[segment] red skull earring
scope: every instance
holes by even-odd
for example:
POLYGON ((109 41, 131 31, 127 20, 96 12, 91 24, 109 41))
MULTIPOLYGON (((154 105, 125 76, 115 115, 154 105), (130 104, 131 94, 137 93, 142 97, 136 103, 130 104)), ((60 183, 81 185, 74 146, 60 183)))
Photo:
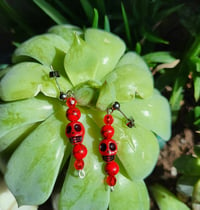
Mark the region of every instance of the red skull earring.
POLYGON ((107 176, 106 180, 107 184, 111 187, 111 190, 113 190, 117 180, 115 176, 119 171, 119 167, 117 163, 116 161, 115 163, 115 157, 117 153, 117 145, 116 141, 112 139, 112 138, 114 134, 114 129, 112 126, 112 125, 114 121, 113 116, 110 114, 115 110, 116 110, 120 111, 127 120, 127 126, 131 128, 134 126, 134 120, 126 117, 126 116, 120 109, 120 104, 117 102, 115 102, 112 107, 111 109, 108 109, 108 113, 105 115, 104 120, 105 125, 102 127, 101 132, 102 135, 104 139, 100 142, 99 147, 99 151, 102 156, 102 159, 106 162, 105 169, 107 176))
POLYGON ((69 107, 66 113, 67 118, 70 122, 71 121, 66 127, 66 135, 69 139, 69 140, 73 146, 74 144, 73 150, 73 154, 75 158, 74 166, 76 170, 79 170, 79 177, 82 178, 85 176, 85 172, 83 171, 84 165, 84 161, 82 160, 86 157, 87 153, 87 148, 82 144, 84 137, 85 133, 85 129, 82 123, 77 120, 79 120, 81 116, 81 112, 80 111, 76 106, 77 102, 75 98, 71 96, 72 97, 68 97, 66 101, 67 106, 69 107))
MULTIPOLYGON (((82 123, 77 120, 79 120, 81 116, 81 112, 80 111, 76 106, 77 102, 70 91, 69 90, 66 94, 61 91, 58 83, 56 79, 56 82, 57 86, 60 91, 60 99, 66 101, 66 104, 68 107, 66 114, 67 119, 70 121, 66 127, 65 135, 69 138, 70 143, 74 146, 73 149, 73 156, 74 156, 76 160, 75 159, 74 165, 75 169, 79 171, 79 176, 80 178, 84 178, 85 174, 84 169, 83 171, 84 165, 84 161, 82 160, 86 157, 87 153, 87 148, 82 144, 84 137, 85 133, 85 129, 82 123)), ((58 71, 54 71, 52 68, 52 70, 49 74, 50 77, 54 77, 55 79, 60 76, 58 71)))

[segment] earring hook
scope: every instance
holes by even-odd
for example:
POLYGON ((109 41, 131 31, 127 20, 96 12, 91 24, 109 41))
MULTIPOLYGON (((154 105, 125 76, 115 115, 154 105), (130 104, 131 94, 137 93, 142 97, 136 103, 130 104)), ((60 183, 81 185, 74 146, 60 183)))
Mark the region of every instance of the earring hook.
POLYGON ((49 72, 49 76, 50 78, 54 78, 56 83, 56 85, 60 93, 59 99, 60 98, 62 100, 66 100, 66 98, 72 95, 72 91, 68 91, 67 93, 64 93, 61 89, 59 84, 57 80, 58 77, 60 77, 60 75, 59 71, 55 71, 52 66, 52 64, 50 67, 51 71, 49 72))
POLYGON ((120 107, 120 103, 116 101, 112 106, 111 111, 112 109, 112 113, 114 110, 117 110, 125 117, 127 121, 126 125, 130 128, 133 128, 131 127, 135 126, 134 119, 132 117, 130 118, 127 117, 124 112, 121 111, 120 107))

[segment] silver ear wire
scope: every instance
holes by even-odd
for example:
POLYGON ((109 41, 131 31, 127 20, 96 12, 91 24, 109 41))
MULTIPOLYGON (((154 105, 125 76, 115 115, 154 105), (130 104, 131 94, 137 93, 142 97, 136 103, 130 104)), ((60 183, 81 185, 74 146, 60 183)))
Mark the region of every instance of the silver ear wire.
POLYGON ((52 66, 50 66, 51 70, 49 73, 49 77, 52 78, 54 78, 56 83, 56 85, 60 93, 59 99, 60 97, 61 100, 65 100, 67 97, 67 93, 65 93, 62 91, 61 90, 60 86, 57 80, 58 77, 60 77, 59 71, 55 71, 52 66))
POLYGON ((112 108, 112 111, 117 110, 125 117, 127 121, 126 125, 130 128, 132 128, 134 125, 135 127, 134 120, 131 116, 131 118, 129 118, 121 111, 120 107, 120 103, 116 101, 112 106, 111 110, 112 108))

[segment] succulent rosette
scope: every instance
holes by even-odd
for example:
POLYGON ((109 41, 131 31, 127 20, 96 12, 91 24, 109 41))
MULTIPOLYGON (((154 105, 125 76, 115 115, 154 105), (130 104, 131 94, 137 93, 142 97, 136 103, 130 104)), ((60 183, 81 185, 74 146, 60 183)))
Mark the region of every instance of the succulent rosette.
POLYGON ((45 202, 57 186, 56 182, 62 170, 65 177, 60 187, 59 204, 59 210, 74 209, 90 209, 101 210, 109 208, 110 210, 125 209, 149 210, 149 197, 144 180, 152 171, 157 161, 159 151, 158 136, 167 141, 170 136, 170 111, 168 101, 154 88, 153 79, 148 67, 141 57, 134 52, 126 52, 126 45, 118 36, 102 30, 90 28, 83 31, 78 27, 70 25, 59 25, 51 28, 44 34, 35 36, 21 44, 15 51, 12 60, 14 64, 5 70, 0 83, 0 95, 2 102, 0 106, 0 150, 3 156, 13 150, 5 170, 5 180, 9 188, 15 196, 19 205, 39 205, 45 202), (83 180, 78 177, 73 165, 75 159, 71 153, 72 147, 65 134, 65 128, 68 123, 66 116, 67 105, 59 99, 60 92, 54 78, 48 77, 52 67, 61 73, 57 81, 62 92, 73 91, 78 106, 81 111, 81 121, 85 128, 84 144, 88 150, 84 169, 86 174, 83 180), (117 142, 118 150, 116 161, 120 167, 120 172, 116 175, 117 183, 112 193, 104 181, 106 175, 104 169, 105 165, 99 152, 99 144, 102 139, 100 130, 103 125, 103 118, 108 107, 115 101, 120 102, 122 110, 129 116, 133 117, 136 125, 132 128, 126 127, 126 119, 118 112, 113 112, 115 133, 113 138, 117 142))

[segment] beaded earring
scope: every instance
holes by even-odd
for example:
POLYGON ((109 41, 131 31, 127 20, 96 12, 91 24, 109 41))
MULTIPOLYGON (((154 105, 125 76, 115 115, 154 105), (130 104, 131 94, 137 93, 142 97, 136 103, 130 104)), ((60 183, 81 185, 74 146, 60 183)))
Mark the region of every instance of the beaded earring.
POLYGON ((66 128, 65 133, 73 147, 73 151, 72 152, 75 159, 74 165, 75 169, 79 171, 79 174, 78 172, 80 178, 84 178, 85 177, 85 173, 83 169, 84 167, 84 160, 82 160, 86 157, 87 153, 87 148, 82 144, 84 137, 85 133, 85 129, 83 125, 79 120, 81 116, 81 114, 80 110, 76 107, 77 103, 77 101, 73 95, 72 91, 68 91, 67 93, 62 92, 59 85, 57 81, 57 77, 60 77, 59 72, 54 70, 53 70, 52 66, 49 75, 50 78, 55 78, 56 84, 60 92, 60 99, 65 101, 68 108, 66 112, 66 116, 69 121, 71 121, 67 124, 66 128))
POLYGON ((117 149, 118 150, 116 141, 112 139, 112 138, 114 134, 114 129, 112 126, 112 125, 114 121, 113 116, 111 115, 114 110, 118 110, 126 119, 127 121, 126 125, 130 128, 132 128, 134 125, 134 120, 131 118, 127 118, 125 114, 121 111, 120 106, 121 105, 117 102, 115 102, 110 109, 107 110, 107 114, 104 117, 104 124, 101 130, 101 133, 104 139, 102 140, 101 141, 99 145, 99 151, 102 156, 102 158, 106 163, 105 167, 105 171, 107 174, 106 183, 111 187, 111 191, 115 190, 114 189, 115 183, 116 185, 117 180, 115 176, 119 171, 119 165, 115 161, 115 157, 117 153, 117 149))

